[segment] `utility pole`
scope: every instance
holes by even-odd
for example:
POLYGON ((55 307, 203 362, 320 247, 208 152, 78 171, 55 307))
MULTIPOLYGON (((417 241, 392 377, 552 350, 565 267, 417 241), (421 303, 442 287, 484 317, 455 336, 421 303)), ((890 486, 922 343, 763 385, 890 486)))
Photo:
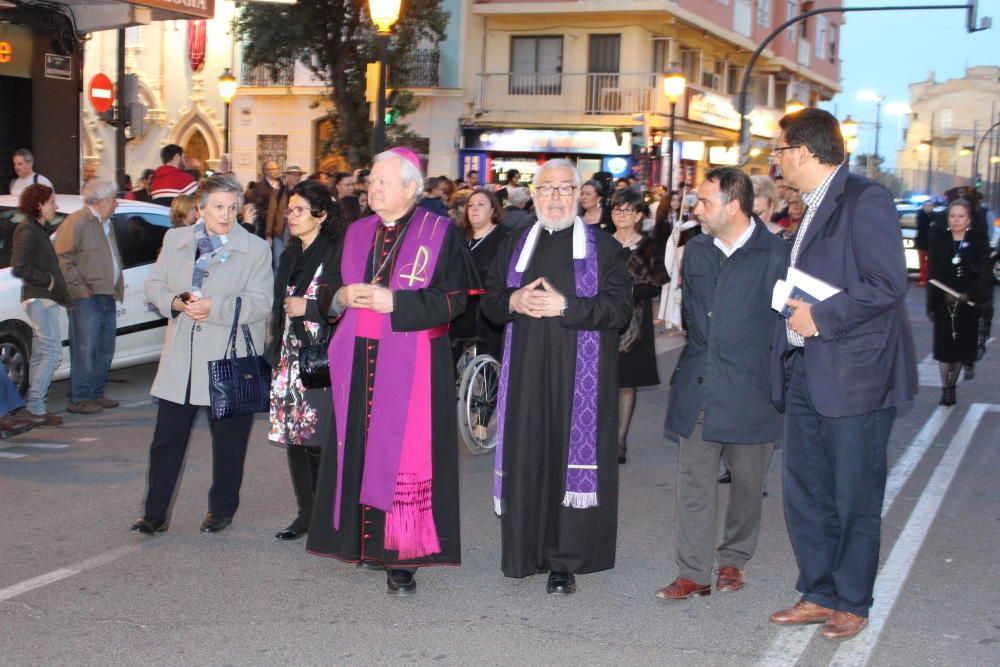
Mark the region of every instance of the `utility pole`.
POLYGON ((125 45, 126 41, 126 30, 120 27, 117 31, 117 82, 116 86, 117 106, 117 119, 115 137, 115 180, 120 191, 125 190, 125 152, 126 148, 125 127, 125 120, 128 111, 126 107, 125 63, 126 55, 125 45))

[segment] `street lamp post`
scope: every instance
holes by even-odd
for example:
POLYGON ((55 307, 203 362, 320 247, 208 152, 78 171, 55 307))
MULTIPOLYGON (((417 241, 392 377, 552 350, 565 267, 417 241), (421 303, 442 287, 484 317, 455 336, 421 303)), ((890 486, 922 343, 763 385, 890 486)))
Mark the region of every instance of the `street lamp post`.
POLYGON ((387 83, 386 79, 388 51, 390 34, 393 26, 399 18, 401 0, 369 0, 369 10, 373 23, 377 26, 378 79, 377 107, 372 142, 372 152, 373 156, 380 153, 384 150, 386 137, 385 116, 387 83))
POLYGON ((874 153, 875 160, 874 169, 872 163, 872 157, 870 154, 866 161, 866 174, 868 178, 874 179, 879 163, 879 142, 881 125, 880 121, 881 105, 885 98, 871 90, 863 90, 858 92, 857 99, 861 101, 876 102, 875 138, 874 153))
POLYGON ((678 101, 684 94, 686 83, 685 77, 681 70, 675 65, 669 69, 664 78, 663 83, 664 91, 670 103, 670 122, 669 131, 670 135, 668 147, 668 166, 666 186, 668 193, 673 191, 674 153, 674 148, 676 140, 675 126, 676 120, 676 106, 678 101))
POLYGON ((237 88, 237 81, 228 66, 220 76, 218 80, 218 87, 220 96, 223 100, 224 104, 224 153, 228 154, 230 151, 230 105, 235 95, 237 88))

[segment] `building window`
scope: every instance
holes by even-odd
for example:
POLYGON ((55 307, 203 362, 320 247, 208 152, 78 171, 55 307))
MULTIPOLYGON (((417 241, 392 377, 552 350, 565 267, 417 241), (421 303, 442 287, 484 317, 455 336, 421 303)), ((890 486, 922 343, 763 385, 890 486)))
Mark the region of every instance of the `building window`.
MULTIPOLYGON (((786 5, 787 14, 786 19, 790 19, 797 15, 796 7, 797 3, 796 0, 787 0, 786 5)), ((794 43, 796 36, 796 25, 791 25, 786 30, 788 41, 794 43)))
POLYGON ((512 37, 509 94, 516 95, 561 95, 561 80, 563 41, 562 36, 537 36, 535 37, 512 37))
POLYGON ((829 31, 830 38, 829 41, 829 58, 830 62, 835 64, 837 61, 837 24, 831 24, 829 31))
POLYGON ((680 51, 681 67, 683 74, 688 82, 700 82, 702 70, 702 54, 701 50, 695 49, 686 49, 682 48, 680 51))
POLYGON ((737 93, 742 82, 744 67, 733 65, 728 65, 727 69, 726 94, 735 94, 737 93))
POLYGON ((953 126, 953 109, 943 109, 938 113, 939 123, 940 130, 950 130, 953 126))
POLYGON ((826 48, 826 41, 827 37, 826 30, 827 24, 826 17, 821 15, 817 17, 816 29, 815 56, 820 59, 825 58, 826 48))
POLYGON ((763 27, 770 27, 771 23, 771 0, 758 0, 756 15, 757 24, 763 27))

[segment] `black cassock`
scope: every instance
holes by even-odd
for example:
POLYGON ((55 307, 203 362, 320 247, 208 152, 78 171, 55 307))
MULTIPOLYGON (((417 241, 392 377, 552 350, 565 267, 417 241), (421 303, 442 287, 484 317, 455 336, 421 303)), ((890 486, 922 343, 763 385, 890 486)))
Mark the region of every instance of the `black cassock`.
MULTIPOLYGON (((365 381, 374 375, 379 341, 358 337, 355 342, 345 447, 341 513, 339 531, 332 526, 337 477, 336 445, 325 447, 319 470, 314 508, 307 540, 307 548, 310 552, 347 561, 374 560, 390 566, 457 565, 461 563, 460 548, 457 427, 455 376, 448 334, 431 340, 432 465, 433 469, 432 500, 434 520, 441 548, 439 553, 417 559, 399 560, 397 551, 385 549, 385 511, 359 504, 372 387, 365 381)), ((468 290, 479 288, 479 279, 464 240, 453 226, 449 224, 430 286, 416 291, 394 291, 393 331, 418 331, 443 326, 466 308, 468 290)), ((379 225, 372 251, 367 258, 365 280, 369 283, 382 264, 378 282, 384 286, 391 276, 396 254, 407 231, 402 225, 411 218, 412 212, 393 228, 379 225)), ((342 247, 336 251, 330 284, 320 297, 321 307, 328 306, 335 292, 343 285, 340 270, 342 247)))
MULTIPOLYGON (((609 235, 601 233, 594 235, 598 256, 598 294, 594 298, 576 298, 572 252, 573 226, 553 233, 541 231, 533 256, 523 275, 522 285, 544 276, 569 302, 564 316, 537 319, 515 313, 509 375, 503 463, 502 570, 506 576, 521 577, 534 574, 540 569, 576 573, 593 572, 613 568, 615 561, 618 495, 618 470, 617 457, 618 339, 631 314, 631 280, 626 268, 627 252, 609 235), (576 363, 577 333, 579 329, 600 330, 597 454, 598 474, 598 507, 583 509, 563 508, 576 363)), ((514 290, 506 287, 508 268, 521 231, 509 234, 498 251, 487 280, 487 291, 479 306, 494 323, 510 321, 509 300, 514 290)))

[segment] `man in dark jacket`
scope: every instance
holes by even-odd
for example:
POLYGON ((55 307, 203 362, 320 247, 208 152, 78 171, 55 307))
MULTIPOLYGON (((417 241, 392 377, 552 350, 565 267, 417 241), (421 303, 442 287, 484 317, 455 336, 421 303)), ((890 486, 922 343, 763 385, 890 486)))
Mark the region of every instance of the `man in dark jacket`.
POLYGON ((735 168, 717 168, 708 173, 698 190, 698 202, 693 212, 706 232, 687 242, 682 272, 682 293, 688 337, 672 379, 665 429, 680 436, 677 496, 676 580, 655 594, 663 600, 681 600, 710 593, 713 561, 718 560, 717 591, 735 591, 744 587, 744 567, 755 552, 760 523, 763 482, 774 445, 781 432, 782 418, 770 399, 767 350, 778 315, 770 308, 773 284, 785 274, 789 246, 752 217, 753 187, 750 177, 735 168), (715 548, 718 466, 723 453, 733 476, 722 544, 715 548))
POLYGON ((800 190, 808 207, 792 247, 789 264, 841 290, 815 305, 790 298, 791 315, 776 327, 771 356, 772 399, 784 410, 784 494, 786 519, 799 570, 796 588, 803 596, 793 607, 773 613, 770 621, 782 624, 825 622, 821 634, 830 640, 855 636, 867 623, 879 560, 881 515, 887 468, 887 444, 897 408, 910 401, 917 391, 916 359, 905 303, 908 282, 898 215, 891 194, 881 185, 850 173, 844 163, 844 143, 837 119, 824 110, 809 108, 785 116, 779 121, 780 133, 773 155, 789 185, 800 190))
POLYGON ((273 160, 269 160, 264 163, 262 177, 247 193, 246 202, 254 205, 256 212, 253 232, 261 238, 265 238, 268 207, 273 196, 281 187, 281 168, 278 162, 273 160))

